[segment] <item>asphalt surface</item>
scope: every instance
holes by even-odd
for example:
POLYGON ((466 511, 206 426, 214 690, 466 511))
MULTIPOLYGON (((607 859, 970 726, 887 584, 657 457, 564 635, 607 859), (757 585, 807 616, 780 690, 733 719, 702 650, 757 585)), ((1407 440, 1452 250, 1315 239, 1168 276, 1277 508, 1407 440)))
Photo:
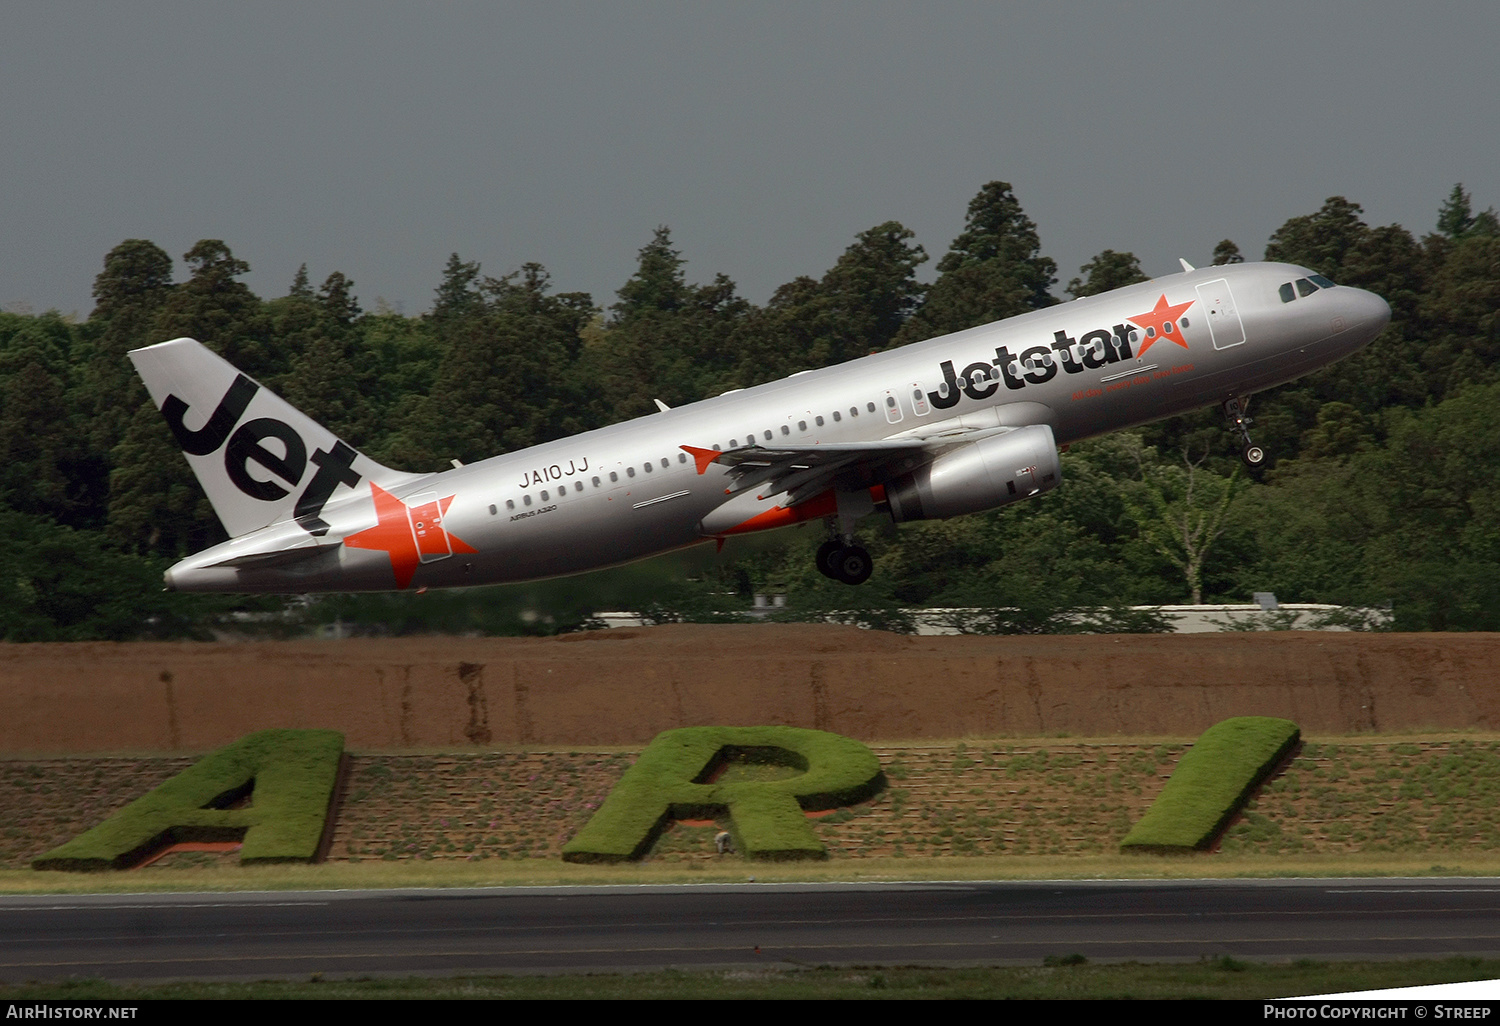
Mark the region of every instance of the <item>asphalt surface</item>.
POLYGON ((923 884, 739 885, 0 897, 0 981, 78 978, 126 980, 283 978, 310 975, 435 975, 843 964, 1036 964, 1049 955, 1083 954, 1092 960, 1188 960, 1225 955, 1246 959, 1360 959, 1500 954, 1500 879, 1000 882, 923 884))

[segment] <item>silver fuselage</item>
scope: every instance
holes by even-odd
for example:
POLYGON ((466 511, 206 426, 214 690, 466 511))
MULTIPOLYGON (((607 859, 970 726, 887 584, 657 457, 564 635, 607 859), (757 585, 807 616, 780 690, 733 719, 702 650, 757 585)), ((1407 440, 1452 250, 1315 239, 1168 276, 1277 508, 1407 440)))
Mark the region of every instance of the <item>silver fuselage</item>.
MULTIPOLYGON (((1048 424, 1059 445, 1210 406, 1290 381, 1352 353, 1373 340, 1390 318, 1387 303, 1372 293, 1340 285, 1285 303, 1277 290, 1310 272, 1284 263, 1203 267, 694 403, 409 481, 392 493, 399 499, 452 498, 441 523, 451 540, 432 544, 406 586, 416 588, 513 582, 569 574, 615 565, 713 537, 702 522, 726 502, 726 468, 711 464, 703 474, 682 446, 729 449, 753 445, 847 443, 925 435, 958 418, 1002 425, 1048 424), (1176 310, 1172 332, 1146 337, 1153 311, 1176 310)), ((274 592, 392 590, 392 558, 381 552, 339 545, 288 567, 212 567, 231 553, 300 534, 298 525, 286 522, 189 557, 170 570, 168 584, 183 590, 274 592)), ((377 521, 369 490, 340 488, 322 511, 332 540, 364 531, 377 521)))

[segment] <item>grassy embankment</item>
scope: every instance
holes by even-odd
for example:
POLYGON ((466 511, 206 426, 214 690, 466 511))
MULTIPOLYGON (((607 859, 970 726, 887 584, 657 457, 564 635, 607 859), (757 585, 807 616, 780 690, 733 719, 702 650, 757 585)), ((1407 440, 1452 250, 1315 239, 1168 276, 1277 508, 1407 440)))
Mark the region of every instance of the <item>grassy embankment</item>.
POLYGON ((1182 739, 1007 739, 874 745, 889 781, 874 800, 812 820, 831 857, 814 863, 765 863, 712 853, 717 824, 680 825, 664 834, 645 861, 620 865, 572 865, 560 861, 561 847, 588 819, 632 759, 626 751, 355 754, 329 861, 319 865, 241 866, 236 855, 180 853, 142 870, 86 874, 41 872, 28 868, 31 859, 87 829, 189 763, 181 758, 10 760, 0 763, 0 891, 11 893, 422 886, 478 886, 772 881, 1457 875, 1500 875, 1500 739, 1490 735, 1311 738, 1291 765, 1262 789, 1216 853, 1176 856, 1120 854, 1119 843, 1150 806, 1186 746, 1182 739))

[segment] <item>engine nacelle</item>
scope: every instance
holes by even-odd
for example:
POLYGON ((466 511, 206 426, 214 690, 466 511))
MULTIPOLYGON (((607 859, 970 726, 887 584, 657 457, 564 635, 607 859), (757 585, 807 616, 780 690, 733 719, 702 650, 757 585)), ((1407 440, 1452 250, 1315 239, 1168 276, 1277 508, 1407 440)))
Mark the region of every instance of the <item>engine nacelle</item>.
POLYGON ((968 443, 942 454, 933 461, 885 485, 885 493, 894 522, 928 519, 942 519, 1005 505, 1055 488, 1061 481, 1060 461, 1052 430, 1048 425, 1034 425, 968 443))

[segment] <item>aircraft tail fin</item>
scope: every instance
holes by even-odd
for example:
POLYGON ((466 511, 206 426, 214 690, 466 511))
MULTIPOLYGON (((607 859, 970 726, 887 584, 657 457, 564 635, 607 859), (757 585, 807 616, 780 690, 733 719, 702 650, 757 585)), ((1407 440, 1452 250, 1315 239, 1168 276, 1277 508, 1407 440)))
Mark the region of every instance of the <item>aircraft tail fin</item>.
POLYGON ((320 517, 325 505, 352 495, 357 486, 368 493, 368 481, 389 489, 419 476, 389 469, 362 455, 329 431, 195 340, 180 338, 131 351, 129 356, 231 538, 293 518, 315 537, 327 534, 328 526, 320 517))

